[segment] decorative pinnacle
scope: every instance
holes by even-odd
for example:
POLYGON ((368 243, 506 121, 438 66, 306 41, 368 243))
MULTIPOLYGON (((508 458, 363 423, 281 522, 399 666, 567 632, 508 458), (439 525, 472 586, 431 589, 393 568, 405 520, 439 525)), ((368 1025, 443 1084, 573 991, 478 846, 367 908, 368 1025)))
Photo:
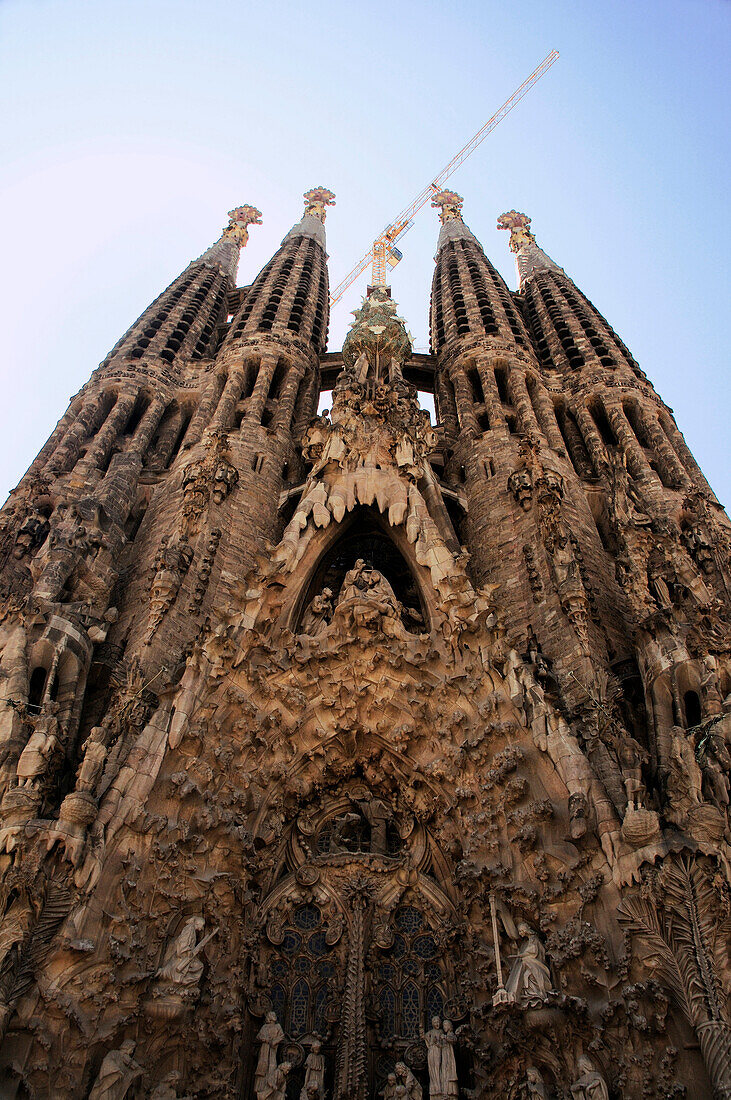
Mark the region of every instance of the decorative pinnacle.
POLYGON ((335 205, 335 195, 329 189, 319 186, 304 193, 305 207, 304 215, 311 215, 317 217, 320 221, 324 223, 326 215, 326 207, 335 205))
POLYGON ((510 230, 510 236, 509 249, 515 253, 519 252, 522 247, 530 243, 536 244, 535 236, 530 230, 531 219, 526 215, 515 210, 512 210, 499 216, 496 227, 500 230, 510 230))
POLYGON ((262 213, 255 207, 247 205, 235 208, 228 212, 229 224, 223 232, 236 240, 240 247, 244 247, 248 241, 248 226, 254 224, 262 224, 262 213))
POLYGON ((462 220, 462 216, 461 211, 464 199, 455 192, 448 190, 440 190, 433 195, 432 199, 431 206, 435 208, 441 208, 439 215, 441 223, 444 224, 450 220, 462 220))

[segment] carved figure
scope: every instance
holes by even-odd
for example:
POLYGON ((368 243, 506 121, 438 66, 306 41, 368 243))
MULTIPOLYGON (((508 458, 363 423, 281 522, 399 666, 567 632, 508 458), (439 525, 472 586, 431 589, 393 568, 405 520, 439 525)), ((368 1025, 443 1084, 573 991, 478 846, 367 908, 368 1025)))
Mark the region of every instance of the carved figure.
POLYGON ((50 761, 60 744, 59 738, 58 703, 50 700, 44 707, 28 742, 20 755, 17 766, 18 785, 36 789, 46 772, 50 761))
POLYGON ((383 800, 373 796, 371 792, 367 792, 363 798, 356 800, 356 804, 370 827, 370 852, 378 854, 386 854, 388 846, 387 839, 387 824, 392 821, 394 816, 390 806, 383 800))
POLYGON ((104 1059, 93 1087, 89 1095, 89 1100, 123 1100, 133 1082, 142 1075, 143 1069, 132 1057, 136 1047, 135 1040, 125 1040, 118 1050, 111 1051, 104 1059))
POLYGON ((546 1100, 546 1094, 545 1085, 540 1071, 534 1066, 528 1066, 526 1072, 526 1092, 527 1100, 546 1100))
POLYGON ((188 1094, 179 1097, 176 1086, 180 1082, 181 1076, 179 1071, 173 1070, 164 1077, 153 1090, 150 1094, 149 1100, 193 1100, 188 1094))
POLYGON ((642 762, 647 759, 647 755, 641 748, 635 739, 626 734, 619 734, 617 740, 617 753, 623 777, 623 781, 627 797, 628 805, 638 809, 642 806, 645 793, 645 786, 642 776, 642 762))
POLYGON ((545 952, 537 935, 524 921, 518 925, 518 933, 523 939, 518 956, 511 970, 506 985, 506 990, 511 1000, 519 1004, 540 1004, 552 987, 550 972, 545 962, 545 952))
POLYGON ((261 1093, 257 1092, 257 1100, 284 1100, 287 1086, 287 1078, 291 1069, 291 1063, 287 1062, 283 1062, 279 1066, 275 1066, 269 1074, 264 1084, 261 1093))
POLYGON ((383 1090, 381 1090, 381 1094, 385 1100, 395 1100, 398 1083, 395 1073, 388 1073, 386 1084, 383 1090))
POLYGON ((523 468, 512 473, 508 479, 508 488, 523 511, 528 511, 531 507, 533 492, 533 481, 529 469, 523 468))
POLYGON ((432 1017, 432 1028, 421 1035, 427 1047, 427 1064, 429 1079, 429 1090, 430 1100, 445 1100, 446 1094, 442 1087, 442 1050, 446 1043, 446 1037, 441 1025, 440 1017, 432 1017))
POLYGON ((205 925, 204 917, 195 916, 188 919, 174 941, 157 973, 157 978, 170 982, 187 992, 197 986, 203 973, 204 967, 199 955, 205 941, 197 942, 197 933, 202 931, 205 925))
POLYGON ((321 1044, 318 1040, 314 1040, 309 1053, 305 1061, 305 1076, 303 1090, 305 1096, 304 1100, 311 1100, 315 1097, 319 1100, 324 1100, 325 1090, 325 1058, 321 1051, 321 1044))
POLYGON ((409 1100, 422 1100, 422 1088, 408 1065, 403 1062, 397 1062, 395 1068, 395 1077, 396 1083, 402 1082, 406 1090, 406 1094, 409 1100))
POLYGON ((257 1034, 260 1047, 255 1073, 254 1090, 258 1100, 264 1100, 268 1080, 276 1068, 277 1064, 277 1049, 284 1040, 284 1033, 277 1020, 276 1013, 271 1011, 266 1014, 265 1022, 257 1034))
POLYGON ((331 589, 325 587, 320 595, 314 597, 302 620, 301 633, 310 636, 316 636, 326 629, 332 616, 333 606, 332 598, 333 594, 331 589))
POLYGON ((455 1048, 457 1040, 451 1021, 445 1018, 442 1025, 444 1033, 444 1041, 441 1051, 441 1064, 440 1068, 441 1086, 443 1094, 449 1098, 457 1097, 459 1092, 456 1067, 455 1048))
POLYGON ((574 1100, 609 1100, 609 1092, 605 1081, 601 1074, 596 1070, 589 1056, 583 1055, 578 1058, 577 1067, 580 1075, 577 1081, 571 1085, 571 1093, 574 1100))
POLYGON ((76 786, 76 790, 85 793, 94 794, 99 780, 102 774, 107 755, 107 750, 104 742, 107 732, 104 727, 96 726, 91 729, 83 748, 84 755, 78 771, 76 786))
POLYGON ((155 561, 155 574, 152 582, 150 600, 150 614, 144 644, 148 645, 174 602, 181 584, 191 564, 193 557, 193 550, 184 535, 177 543, 170 544, 168 536, 164 536, 155 561))
POLYGON ((702 801, 702 772, 696 760, 692 741, 688 737, 687 732, 680 727, 674 726, 671 733, 672 739, 666 784, 672 819, 678 824, 682 823, 692 806, 702 801))

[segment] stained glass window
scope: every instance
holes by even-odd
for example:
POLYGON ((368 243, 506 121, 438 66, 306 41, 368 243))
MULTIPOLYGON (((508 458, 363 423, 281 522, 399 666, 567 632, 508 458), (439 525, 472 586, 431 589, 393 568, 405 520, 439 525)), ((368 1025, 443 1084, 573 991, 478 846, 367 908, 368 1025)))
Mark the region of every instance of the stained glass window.
POLYGON ((376 984, 381 1038, 393 1037, 405 1041, 418 1039, 421 1027, 429 1028, 432 1015, 442 1016, 445 997, 445 977, 436 938, 429 928, 425 915, 414 906, 401 906, 394 911, 391 923, 394 934, 391 948, 383 950, 374 974, 376 984))
POLYGON ((300 978, 295 983, 292 989, 290 1001, 289 1032, 290 1036, 294 1038, 306 1032, 309 1016, 310 992, 307 982, 300 978))
POLYGON ((270 951, 268 958, 268 970, 271 981, 269 996, 278 1019, 290 1037, 295 1038, 314 1030, 323 1036, 328 1028, 326 1013, 332 996, 332 983, 337 971, 333 949, 326 943, 323 916, 319 907, 313 904, 304 904, 296 908, 283 932, 282 944, 270 951))

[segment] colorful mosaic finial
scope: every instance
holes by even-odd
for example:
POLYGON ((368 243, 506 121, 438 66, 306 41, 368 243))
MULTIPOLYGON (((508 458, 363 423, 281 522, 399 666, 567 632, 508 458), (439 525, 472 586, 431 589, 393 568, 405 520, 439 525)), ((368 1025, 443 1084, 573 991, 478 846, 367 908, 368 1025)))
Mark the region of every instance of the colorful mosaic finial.
POLYGON ((224 231, 227 235, 236 239, 240 247, 244 247, 249 239, 248 226, 254 224, 262 224, 262 215, 258 209, 249 205, 243 205, 228 212, 229 224, 224 231))
POLYGON ((524 246, 530 243, 535 244, 535 237, 530 230, 531 219, 526 215, 515 210, 511 210, 499 216, 496 227, 500 230, 510 230, 509 248, 516 253, 524 246))
POLYGON ((444 224, 450 220, 462 220, 462 216, 461 212, 464 199, 455 192, 448 190, 442 190, 435 193, 432 199, 431 206, 435 208, 440 208, 439 215, 441 223, 444 224))
POLYGON ((305 202, 305 215, 312 215, 316 217, 324 223, 326 215, 326 207, 335 205, 335 194, 321 185, 310 190, 303 195, 305 202))

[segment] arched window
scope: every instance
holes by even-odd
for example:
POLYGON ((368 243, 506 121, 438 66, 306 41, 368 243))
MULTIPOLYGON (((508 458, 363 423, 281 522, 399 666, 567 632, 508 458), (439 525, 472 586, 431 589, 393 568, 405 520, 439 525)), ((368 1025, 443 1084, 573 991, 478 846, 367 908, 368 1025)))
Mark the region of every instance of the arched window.
POLYGON ((334 995, 333 984, 336 968, 331 948, 326 941, 326 933, 320 908, 313 904, 304 904, 295 909, 283 931, 281 942, 273 949, 268 961, 268 992, 272 1007, 288 1036, 293 1040, 313 1032, 323 1036, 327 1030, 326 1011, 334 995))
POLYGON ((391 947, 382 951, 374 973, 374 978, 378 988, 376 999, 380 1012, 379 1027, 381 1038, 395 1041, 412 1042, 419 1037, 421 1029, 427 1030, 432 1016, 443 1016, 445 997, 445 976, 436 938, 421 910, 407 904, 396 909, 391 922, 393 937, 391 947))

